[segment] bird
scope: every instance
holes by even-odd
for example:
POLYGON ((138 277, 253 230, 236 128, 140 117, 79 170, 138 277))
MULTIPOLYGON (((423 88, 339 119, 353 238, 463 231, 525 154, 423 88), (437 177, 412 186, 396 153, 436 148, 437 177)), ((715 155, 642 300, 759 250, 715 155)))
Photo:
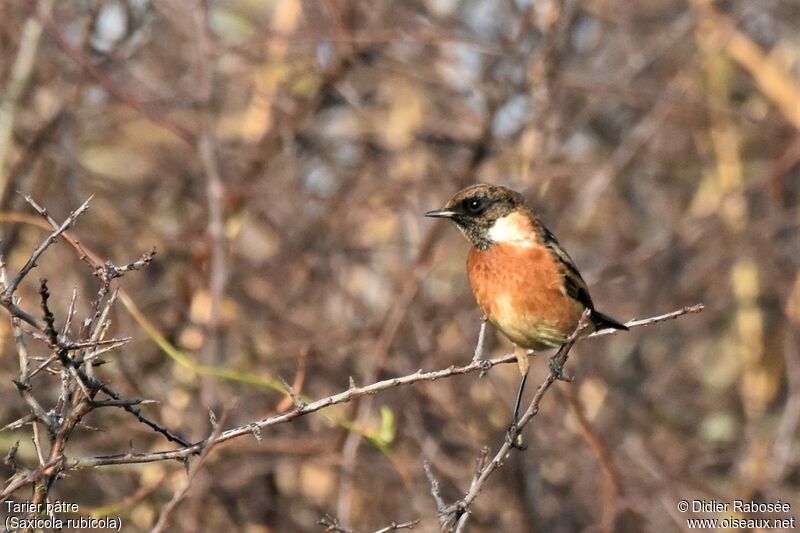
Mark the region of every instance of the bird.
MULTIPOLYGON (((512 426, 516 425, 521 399, 529 369, 528 350, 538 351, 563 347, 568 338, 576 329, 585 310, 589 309, 588 322, 583 334, 604 329, 628 330, 625 325, 596 309, 587 285, 572 259, 525 201, 521 194, 504 186, 483 183, 470 186, 458 192, 440 209, 426 212, 424 216, 450 219, 471 243, 467 258, 467 272, 471 288, 478 305, 489 322, 513 343, 521 377, 512 419, 512 426)), ((560 351, 549 360, 557 378, 570 381, 558 363, 560 351)))

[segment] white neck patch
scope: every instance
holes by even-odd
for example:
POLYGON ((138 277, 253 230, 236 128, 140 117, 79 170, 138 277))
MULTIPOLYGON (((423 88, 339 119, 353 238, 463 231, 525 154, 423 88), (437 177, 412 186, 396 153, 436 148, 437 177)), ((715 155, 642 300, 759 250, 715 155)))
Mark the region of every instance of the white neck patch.
POLYGON ((497 219, 488 232, 488 236, 494 243, 511 242, 515 242, 518 244, 533 243, 535 240, 535 233, 531 222, 529 218, 517 212, 513 212, 508 215, 497 219))

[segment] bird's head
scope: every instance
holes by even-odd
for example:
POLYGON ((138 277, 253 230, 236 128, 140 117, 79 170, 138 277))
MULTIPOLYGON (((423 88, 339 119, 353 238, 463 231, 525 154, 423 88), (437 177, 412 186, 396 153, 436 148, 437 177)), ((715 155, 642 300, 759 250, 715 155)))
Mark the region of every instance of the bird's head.
POLYGON ((477 184, 464 189, 452 197, 443 208, 427 212, 425 216, 451 219, 474 246, 479 250, 485 250, 497 242, 527 239, 531 237, 534 227, 523 197, 517 192, 502 186, 487 184, 477 184))

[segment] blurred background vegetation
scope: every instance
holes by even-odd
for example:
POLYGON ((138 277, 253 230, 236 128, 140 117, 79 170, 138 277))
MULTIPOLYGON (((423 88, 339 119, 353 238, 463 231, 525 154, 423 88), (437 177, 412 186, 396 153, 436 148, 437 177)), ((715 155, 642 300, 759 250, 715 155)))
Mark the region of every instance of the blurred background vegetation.
MULTIPOLYGON (((578 345, 569 366, 577 381, 552 391, 526 435, 530 449, 513 455, 476 502, 471 531, 668 531, 684 529, 678 499, 782 499, 798 510, 800 381, 800 5, 794 0, 582 0, 197 0, 18 0, 0 3, 0 206, 4 252, 17 268, 44 235, 16 190, 31 195, 61 220, 91 194, 93 204, 74 232, 102 258, 125 264, 155 244, 159 252, 152 267, 122 280, 130 302, 115 309, 113 333, 135 337, 99 374, 128 396, 156 399, 146 412, 189 439, 209 435, 207 408, 230 407, 229 426, 274 413, 285 396, 269 388, 270 378, 284 377, 313 399, 384 377, 468 362, 481 320, 463 272, 467 244, 454 228, 420 217, 465 185, 484 180, 521 189, 578 264, 600 309, 622 320, 656 314, 702 301, 707 311, 675 322, 578 345), (163 351, 166 341, 181 350, 190 362, 163 351), (165 336, 161 342, 143 320, 165 336)), ((358 531, 421 517, 420 531, 437 531, 436 511, 420 462, 429 458, 450 501, 466 490, 481 446, 498 447, 510 414, 517 369, 509 364, 480 379, 473 375, 397 389, 266 431, 262 443, 243 437, 215 450, 173 518, 173 531, 320 531, 315 522, 327 511, 358 531)), ((83 514, 121 514, 126 532, 148 529, 185 476, 181 464, 170 462, 72 472, 55 486, 52 497, 80 504, 83 514)), ((69 442, 68 456, 165 449, 165 441, 123 413, 99 410, 69 442)), ((90 271, 63 242, 48 251, 36 275, 48 277, 60 324, 74 286, 84 310, 96 290, 90 271)), ((11 381, 19 372, 8 321, 0 321, 0 425, 27 413, 11 381)), ((0 433, 0 453, 21 438, 20 457, 35 461, 28 428, 0 433)), ((42 375, 36 391, 56 397, 59 384, 42 375)), ((28 307, 37 301, 34 280, 20 288, 28 307)), ((489 353, 503 354, 509 346, 491 332, 489 353)), ((542 357, 533 364, 535 382, 547 370, 542 357)))

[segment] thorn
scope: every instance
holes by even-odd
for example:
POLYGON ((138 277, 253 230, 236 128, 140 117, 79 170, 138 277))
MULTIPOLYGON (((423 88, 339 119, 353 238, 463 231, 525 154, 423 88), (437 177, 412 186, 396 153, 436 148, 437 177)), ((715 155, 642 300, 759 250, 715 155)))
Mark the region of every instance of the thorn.
POLYGON ((288 394, 292 399, 294 405, 297 410, 301 410, 307 405, 306 403, 289 383, 279 376, 278 378, 288 394))

